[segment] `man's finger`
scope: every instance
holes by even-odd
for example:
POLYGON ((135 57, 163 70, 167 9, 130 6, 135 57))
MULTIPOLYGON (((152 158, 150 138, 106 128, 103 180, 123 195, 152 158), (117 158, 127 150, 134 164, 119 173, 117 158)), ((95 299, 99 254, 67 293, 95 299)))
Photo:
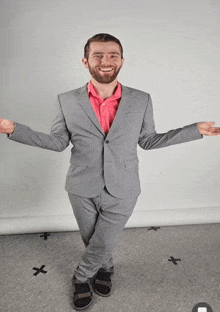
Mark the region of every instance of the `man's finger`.
POLYGON ((215 122, 206 122, 205 124, 209 126, 211 126, 215 124, 215 122))

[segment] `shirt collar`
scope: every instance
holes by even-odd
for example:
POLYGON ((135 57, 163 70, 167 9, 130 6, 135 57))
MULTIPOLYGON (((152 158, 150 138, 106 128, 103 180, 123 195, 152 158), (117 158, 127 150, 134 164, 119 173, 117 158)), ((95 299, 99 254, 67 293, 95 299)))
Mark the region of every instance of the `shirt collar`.
MULTIPOLYGON (((112 98, 111 99, 113 100, 121 98, 121 86, 119 82, 117 82, 117 86, 116 87, 113 95, 109 98, 108 99, 112 98)), ((88 94, 90 94, 90 93, 95 97, 101 98, 100 97, 96 90, 91 81, 90 81, 87 86, 88 94)))

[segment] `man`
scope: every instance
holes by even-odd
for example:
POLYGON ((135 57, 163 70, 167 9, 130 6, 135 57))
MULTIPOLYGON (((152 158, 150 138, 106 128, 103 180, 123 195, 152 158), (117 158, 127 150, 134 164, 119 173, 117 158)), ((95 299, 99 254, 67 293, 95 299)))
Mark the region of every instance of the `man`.
POLYGON ((74 293, 73 302, 76 310, 86 309, 92 302, 93 297, 92 286, 96 293, 102 296, 110 295, 112 286, 111 276, 114 272, 112 255, 120 235, 135 206, 140 190, 138 171, 137 144, 144 149, 158 148, 199 139, 204 135, 220 135, 220 128, 213 127, 214 122, 205 122, 197 123, 161 134, 156 134, 153 118, 152 104, 150 95, 144 92, 123 86, 117 80, 118 74, 124 63, 123 54, 123 49, 119 40, 109 34, 98 34, 89 39, 85 47, 85 53, 82 62, 91 74, 91 81, 81 88, 58 95, 57 115, 54 121, 49 135, 34 131, 28 127, 0 118, 0 132, 7 134, 10 139, 22 143, 56 151, 61 151, 65 149, 71 140, 72 146, 70 164, 66 180, 66 187, 85 247, 85 251, 73 277, 74 293))

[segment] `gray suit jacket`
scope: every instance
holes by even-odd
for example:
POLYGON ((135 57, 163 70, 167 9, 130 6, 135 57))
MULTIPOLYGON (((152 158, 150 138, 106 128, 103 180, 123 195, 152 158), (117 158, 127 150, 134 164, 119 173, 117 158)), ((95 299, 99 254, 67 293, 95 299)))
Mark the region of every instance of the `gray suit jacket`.
POLYGON ((144 149, 155 149, 202 138, 195 123, 191 125, 165 133, 157 134, 155 130, 151 98, 149 94, 129 87, 122 86, 122 96, 115 119, 107 136, 103 132, 90 103, 87 91, 87 84, 81 88, 58 95, 58 101, 57 114, 52 126, 50 135, 34 131, 27 126, 16 123, 14 132, 9 139, 22 143, 55 151, 62 151, 68 146, 70 141, 73 146, 71 151, 70 166, 67 175, 65 188, 69 192, 82 197, 93 197, 101 193, 104 186, 115 197, 122 198, 131 192, 135 195, 140 194, 140 185, 138 169, 137 144, 144 149))

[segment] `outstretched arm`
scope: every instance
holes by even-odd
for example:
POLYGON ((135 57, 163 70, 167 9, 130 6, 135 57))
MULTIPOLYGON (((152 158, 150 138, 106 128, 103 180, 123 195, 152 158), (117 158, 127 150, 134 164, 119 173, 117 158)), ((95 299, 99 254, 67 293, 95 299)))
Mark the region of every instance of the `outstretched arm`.
POLYGON ((41 132, 33 131, 30 127, 11 121, 4 119, 0 119, 0 133, 10 134, 9 139, 17 142, 33 146, 55 151, 60 152, 64 150, 69 144, 70 134, 66 126, 66 123, 58 100, 55 107, 55 117, 53 121, 50 134, 46 134, 41 132))
POLYGON ((199 122, 197 125, 198 128, 201 135, 213 136, 220 135, 220 128, 218 127, 214 127, 212 126, 216 123, 214 122, 199 122))
POLYGON ((215 136, 220 135, 220 128, 214 126, 215 122, 201 122, 186 126, 185 127, 169 131, 165 133, 157 133, 155 130, 155 126, 153 116, 153 110, 152 103, 150 95, 148 97, 148 104, 142 126, 139 139, 139 143, 140 147, 146 150, 151 149, 160 148, 176 144, 187 142, 194 140, 201 139, 203 135, 208 136, 215 136))
POLYGON ((150 95, 148 97, 148 103, 147 107, 143 121, 141 131, 140 130, 139 143, 138 141, 140 147, 146 150, 150 149, 154 149, 166 147, 172 145, 183 143, 195 140, 202 139, 203 137, 198 128, 197 123, 185 126, 185 127, 172 130, 165 133, 156 133, 155 126, 153 116, 153 110, 152 103, 150 95))

